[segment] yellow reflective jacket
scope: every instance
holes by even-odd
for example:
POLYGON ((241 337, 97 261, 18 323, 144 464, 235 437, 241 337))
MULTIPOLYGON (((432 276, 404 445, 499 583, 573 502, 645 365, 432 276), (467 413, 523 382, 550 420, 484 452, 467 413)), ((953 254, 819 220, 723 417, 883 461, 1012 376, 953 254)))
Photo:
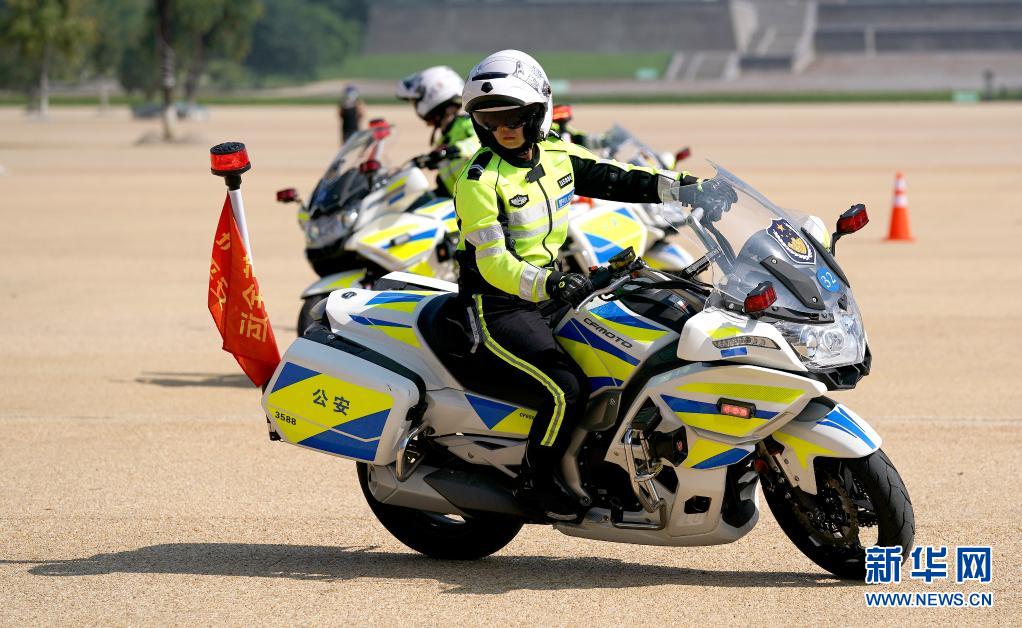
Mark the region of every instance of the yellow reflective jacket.
POLYGON ((532 161, 514 163, 482 147, 458 179, 454 191, 455 207, 461 234, 457 255, 461 294, 511 294, 532 303, 549 299, 547 280, 558 275, 554 263, 566 238, 570 202, 575 195, 627 202, 661 202, 669 188, 681 178, 684 185, 698 181, 686 173, 658 170, 598 158, 584 148, 552 137, 535 145, 532 161))
POLYGON ((468 115, 462 114, 455 117, 453 121, 444 129, 433 145, 434 149, 444 146, 454 149, 453 155, 437 163, 437 181, 441 193, 453 194, 454 185, 462 171, 474 154, 480 147, 480 143, 476 135, 474 127, 468 115))

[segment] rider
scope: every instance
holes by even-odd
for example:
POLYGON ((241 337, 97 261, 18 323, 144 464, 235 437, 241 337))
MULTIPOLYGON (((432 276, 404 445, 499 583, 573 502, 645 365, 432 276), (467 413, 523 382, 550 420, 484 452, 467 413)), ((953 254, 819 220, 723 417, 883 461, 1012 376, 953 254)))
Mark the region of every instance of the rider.
POLYGON ((562 140, 582 146, 592 150, 604 148, 604 135, 586 134, 570 125, 573 115, 572 106, 565 104, 554 106, 552 112, 552 129, 562 140))
POLYGON ((464 81, 454 70, 446 66, 434 66, 411 75, 399 82, 396 94, 398 98, 413 102, 417 115, 434 128, 431 138, 432 151, 418 159, 421 164, 437 169, 438 196, 451 196, 454 183, 470 157, 480 146, 473 127, 468 115, 460 114, 464 81))
POLYGON ((482 359, 506 364, 487 373, 501 385, 538 400, 516 493, 523 505, 553 519, 570 520, 577 517, 578 504, 559 481, 560 460, 587 401, 590 389, 587 377, 554 339, 549 322, 537 305, 553 298, 577 307, 594 289, 584 274, 560 272, 556 267, 557 251, 565 242, 570 200, 574 194, 627 202, 657 203, 674 200, 727 203, 738 200, 733 189, 717 181, 702 182, 692 175, 598 159, 584 148, 549 135, 552 121, 551 87, 543 68, 529 54, 509 49, 484 58, 471 72, 464 90, 464 101, 482 145, 455 183, 455 207, 462 236, 456 255, 460 268, 459 297, 471 313, 470 327, 480 340, 482 359))

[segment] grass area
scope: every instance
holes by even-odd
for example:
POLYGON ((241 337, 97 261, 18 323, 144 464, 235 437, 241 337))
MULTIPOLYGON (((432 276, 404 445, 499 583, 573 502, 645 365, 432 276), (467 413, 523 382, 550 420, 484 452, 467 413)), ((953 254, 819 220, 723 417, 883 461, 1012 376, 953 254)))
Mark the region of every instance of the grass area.
MULTIPOLYGON (((636 71, 641 68, 653 68, 661 76, 670 60, 671 54, 666 52, 638 53, 607 53, 541 52, 534 55, 543 66, 552 80, 634 78, 636 71)), ((464 76, 485 55, 481 53, 417 53, 413 54, 375 54, 352 56, 342 64, 324 69, 320 74, 320 79, 347 78, 398 79, 429 66, 446 64, 464 76)))
MULTIPOLYGON (((751 93, 655 94, 651 95, 615 94, 583 96, 567 95, 561 100, 573 103, 642 104, 757 104, 768 103, 787 104, 810 103, 836 103, 951 102, 953 95, 952 91, 926 91, 922 92, 812 92, 790 93, 751 93)), ((235 105, 252 106, 275 105, 325 105, 336 106, 336 97, 244 97, 229 95, 211 95, 199 99, 202 105, 235 105)), ((51 99, 51 106, 98 106, 98 98, 86 96, 58 96, 51 99)), ((129 106, 143 103, 141 97, 111 97, 111 106, 129 106)), ((25 106, 27 100, 23 97, 0 95, 0 106, 25 106)), ((393 97, 366 98, 368 104, 395 104, 393 97)))

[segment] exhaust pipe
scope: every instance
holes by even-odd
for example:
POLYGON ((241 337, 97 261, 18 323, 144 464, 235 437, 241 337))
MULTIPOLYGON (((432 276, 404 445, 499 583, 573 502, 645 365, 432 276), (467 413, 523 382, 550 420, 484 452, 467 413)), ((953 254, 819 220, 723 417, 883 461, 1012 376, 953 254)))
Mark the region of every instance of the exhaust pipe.
POLYGON ((479 472, 473 473, 451 469, 439 469, 427 475, 424 479, 427 484, 460 510, 503 514, 520 517, 526 516, 512 495, 511 488, 507 480, 479 472))

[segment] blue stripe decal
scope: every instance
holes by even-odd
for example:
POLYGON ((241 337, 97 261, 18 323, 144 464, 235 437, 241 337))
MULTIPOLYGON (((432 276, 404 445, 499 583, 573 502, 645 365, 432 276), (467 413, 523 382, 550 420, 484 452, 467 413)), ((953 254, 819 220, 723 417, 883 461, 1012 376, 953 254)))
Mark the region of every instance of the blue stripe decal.
POLYGON ((380 437, 387 421, 390 409, 373 413, 335 427, 335 429, 347 435, 363 439, 371 439, 380 437))
POLYGON ((491 429, 512 412, 518 410, 515 406, 467 394, 466 398, 470 403, 476 413, 486 426, 487 428, 491 429))
POLYGON ((367 442, 357 440, 330 430, 320 433, 298 442, 298 444, 347 457, 368 461, 374 460, 378 445, 379 439, 367 442))
POLYGON ((452 210, 452 211, 443 217, 442 220, 449 220, 455 218, 456 218, 456 211, 452 210))
POLYGON ((319 372, 306 368, 286 361, 275 383, 271 393, 288 386, 320 374, 319 372))
POLYGON ((573 325, 588 344, 595 349, 608 353, 632 365, 638 365, 639 360, 620 349, 584 327, 575 320, 570 320, 568 325, 573 325))
POLYGON ((410 325, 403 324, 394 322, 376 319, 355 315, 351 315, 352 320, 363 325, 372 326, 380 326, 393 327, 410 328, 410 325))
POLYGON ((414 302, 418 302, 425 298, 425 295, 420 295, 398 292, 382 292, 368 301, 367 305, 383 303, 414 302))
POLYGON ((748 354, 748 349, 745 347, 734 347, 736 348, 722 349, 720 352, 722 358, 726 358, 744 356, 748 354))
MULTIPOLYGON (((670 409, 675 412, 680 412, 704 414, 720 414, 716 404, 686 399, 665 395, 661 396, 670 409)), ((773 412, 756 409, 755 418, 760 418, 765 420, 769 420, 777 416, 778 412, 773 412)))
POLYGON ((586 232, 584 232, 585 237, 589 240, 592 245, 597 258, 597 263, 603 263, 608 261, 608 260, 623 249, 610 241, 586 232))
POLYGON ((734 448, 716 455, 693 466, 694 469, 707 469, 730 465, 739 462, 751 453, 751 452, 738 448, 734 448))
POLYGON ((610 302, 595 308, 590 311, 600 317, 609 321, 633 327, 658 331, 664 330, 628 313, 616 303, 610 302))
POLYGON ((621 207, 617 209, 616 208, 615 212, 633 221, 635 218, 625 207, 621 207))
POLYGON ((387 249, 393 246, 400 246, 414 241, 433 238, 437 231, 435 228, 431 230, 425 231, 411 236, 406 240, 396 243, 392 240, 389 242, 382 245, 380 248, 387 249))
POLYGON ((623 386, 623 381, 610 377, 588 377, 591 391, 592 392, 604 387, 610 387, 614 388, 623 386))
POLYGON ((872 448, 876 448, 875 444, 860 427, 855 420, 843 412, 839 404, 818 423, 839 429, 851 435, 860 439, 872 448))
POLYGON ((388 200, 388 204, 393 204, 405 196, 405 193, 402 187, 402 191, 398 194, 397 194, 390 199, 388 200))

